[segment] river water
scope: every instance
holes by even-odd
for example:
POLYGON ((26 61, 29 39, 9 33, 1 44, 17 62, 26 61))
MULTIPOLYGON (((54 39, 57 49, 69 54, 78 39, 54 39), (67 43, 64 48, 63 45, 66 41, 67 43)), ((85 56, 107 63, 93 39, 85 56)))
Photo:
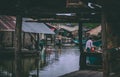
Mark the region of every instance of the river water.
POLYGON ((61 53, 60 52, 57 56, 57 60, 56 57, 55 52, 53 52, 48 56, 50 57, 46 57, 46 62, 41 61, 41 58, 39 56, 35 57, 24 57, 22 56, 17 59, 17 62, 15 58, 10 56, 2 57, 0 59, 0 77, 17 77, 15 76, 22 77, 20 76, 25 77, 58 77, 65 74, 75 71, 79 70, 79 55, 80 55, 78 47, 67 47, 65 48, 66 47, 62 48, 61 53))

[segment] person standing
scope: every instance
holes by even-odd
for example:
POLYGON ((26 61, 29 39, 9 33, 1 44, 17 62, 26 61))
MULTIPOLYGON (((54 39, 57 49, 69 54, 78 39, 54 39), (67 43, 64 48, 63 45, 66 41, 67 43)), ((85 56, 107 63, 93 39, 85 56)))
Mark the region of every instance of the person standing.
MULTIPOLYGON (((89 38, 86 43, 85 49, 87 53, 90 53, 92 48, 94 48, 93 44, 92 37, 89 37, 89 38)), ((86 59, 86 63, 89 64, 94 64, 95 60, 95 57, 93 56, 87 56, 86 59)))
POLYGON ((88 52, 90 52, 92 47, 94 47, 93 44, 92 38, 90 36, 86 43, 85 50, 88 52))

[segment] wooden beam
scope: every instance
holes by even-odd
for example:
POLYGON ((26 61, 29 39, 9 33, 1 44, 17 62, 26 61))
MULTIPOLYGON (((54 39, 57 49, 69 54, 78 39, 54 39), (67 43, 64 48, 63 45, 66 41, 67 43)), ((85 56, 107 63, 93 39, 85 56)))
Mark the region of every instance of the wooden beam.
POLYGON ((31 40, 32 38, 36 45, 37 43, 37 41, 35 37, 35 34, 29 33, 29 34, 31 38, 31 40))
POLYGON ((22 17, 20 16, 16 16, 16 21, 15 34, 15 52, 16 54, 15 55, 20 52, 21 52, 21 48, 22 42, 21 41, 21 37, 22 29, 21 31, 22 25, 22 17))
POLYGON ((17 17, 16 15, 16 22, 15 35, 15 77, 22 77, 21 73, 20 69, 21 71, 21 66, 20 59, 19 55, 21 54, 19 54, 21 51, 21 46, 22 48, 21 44, 22 46, 21 33, 22 31, 21 30, 22 26, 21 28, 22 24, 22 17, 18 15, 17 17))
POLYGON ((102 45, 103 59, 103 77, 109 77, 109 70, 110 72, 109 67, 109 62, 108 58, 107 45, 107 23, 105 13, 103 11, 102 16, 102 45))
POLYGON ((39 44, 40 40, 39 33, 37 33, 37 50, 39 50, 39 44))
POLYGON ((12 47, 14 47, 14 31, 12 31, 12 39, 11 37, 12 41, 12 47))
MULTIPOLYGON (((62 20, 40 20, 37 22, 46 23, 78 23, 78 20, 64 20, 60 19, 62 20)), ((95 19, 89 20, 85 19, 87 20, 82 20, 82 19, 80 20, 84 23, 100 23, 101 22, 100 19, 96 19, 95 21, 95 19)))
POLYGON ((79 37, 79 43, 80 53, 79 64, 80 68, 78 69, 82 70, 80 69, 85 69, 86 65, 86 60, 83 49, 82 40, 82 22, 79 22, 79 31, 78 29, 79 33, 78 31, 79 37))
POLYGON ((23 40, 22 38, 23 44, 22 42, 23 45, 23 49, 25 46, 25 34, 27 33, 23 32, 23 40))

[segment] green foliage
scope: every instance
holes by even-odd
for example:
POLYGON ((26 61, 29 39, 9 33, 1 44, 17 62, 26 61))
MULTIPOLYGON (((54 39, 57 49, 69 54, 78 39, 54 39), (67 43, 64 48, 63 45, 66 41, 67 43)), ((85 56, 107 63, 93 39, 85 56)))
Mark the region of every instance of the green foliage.
POLYGON ((83 26, 86 26, 88 28, 94 28, 100 25, 100 23, 83 23, 83 26))
MULTIPOLYGON (((91 29, 96 27, 100 25, 100 23, 83 23, 83 27, 84 26, 91 29)), ((71 26, 75 26, 80 24, 76 23, 52 23, 50 24, 55 25, 59 24, 64 25, 71 24, 71 26)))
POLYGON ((50 23, 53 25, 59 25, 57 24, 63 25, 67 25, 74 26, 78 25, 78 23, 50 23))

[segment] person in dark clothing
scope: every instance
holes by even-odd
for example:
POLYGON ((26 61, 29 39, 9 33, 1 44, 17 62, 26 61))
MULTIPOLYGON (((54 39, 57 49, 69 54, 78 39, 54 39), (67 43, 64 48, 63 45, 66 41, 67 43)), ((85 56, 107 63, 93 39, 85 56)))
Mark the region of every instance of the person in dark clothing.
POLYGON ((40 39, 39 47, 40 45, 40 50, 42 50, 45 45, 45 42, 43 38, 41 41, 40 39))

